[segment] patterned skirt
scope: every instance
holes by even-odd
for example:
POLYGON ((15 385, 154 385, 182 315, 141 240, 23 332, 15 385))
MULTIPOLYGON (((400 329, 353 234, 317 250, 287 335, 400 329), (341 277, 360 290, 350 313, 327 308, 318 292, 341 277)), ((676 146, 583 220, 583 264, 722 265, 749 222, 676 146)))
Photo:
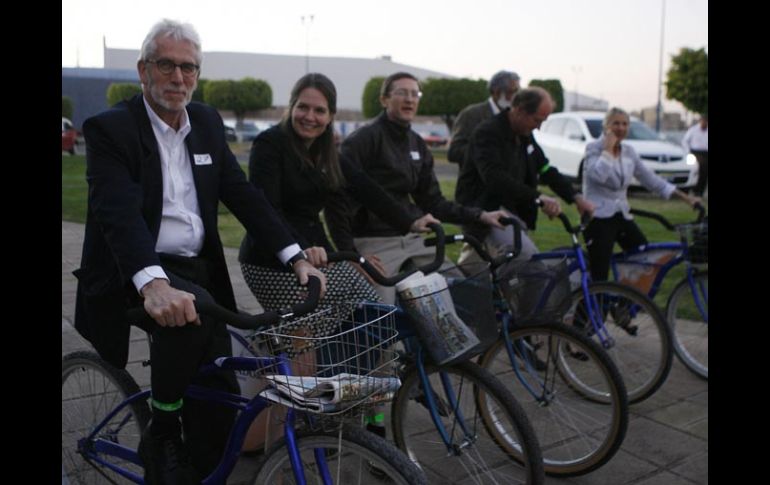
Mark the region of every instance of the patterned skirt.
MULTIPOLYGON (((280 334, 293 334, 306 339, 309 337, 318 338, 329 335, 338 328, 334 314, 335 309, 344 309, 347 302, 373 301, 379 302, 380 298, 365 278, 348 262, 334 264, 327 268, 321 268, 327 279, 327 290, 316 311, 320 315, 317 319, 311 316, 300 319, 296 326, 282 324, 280 334), (331 313, 322 312, 330 308, 331 313)), ((241 269, 245 280, 257 300, 266 311, 285 309, 304 301, 305 288, 298 283, 294 273, 241 263, 241 269)), ((259 354, 285 352, 292 358, 314 347, 307 344, 308 340, 285 338, 266 338, 252 334, 247 337, 253 350, 259 354)))

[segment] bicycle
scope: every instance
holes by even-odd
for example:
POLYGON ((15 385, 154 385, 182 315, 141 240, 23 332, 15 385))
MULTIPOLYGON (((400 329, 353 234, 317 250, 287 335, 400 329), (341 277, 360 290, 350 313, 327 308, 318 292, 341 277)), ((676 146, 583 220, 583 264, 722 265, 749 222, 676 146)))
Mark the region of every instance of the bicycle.
MULTIPOLYGON (((350 308, 349 320, 341 318, 343 310, 320 316, 339 322, 332 335, 325 337, 308 337, 300 342, 341 357, 324 369, 345 370, 355 375, 352 381, 316 378, 315 384, 337 384, 344 394, 353 388, 353 398, 340 400, 338 410, 310 408, 307 396, 278 392, 279 387, 294 383, 286 354, 267 357, 221 357, 201 368, 201 372, 216 372, 225 369, 257 373, 275 384, 249 400, 239 395, 195 386, 189 386, 185 396, 211 401, 240 410, 217 468, 202 481, 203 485, 224 484, 236 464, 248 428, 252 421, 276 401, 288 405, 283 430, 285 435, 264 454, 250 483, 258 484, 273 483, 374 483, 378 479, 371 473, 372 466, 396 484, 426 484, 425 474, 391 443, 361 429, 345 423, 342 417, 352 413, 387 390, 376 385, 369 379, 383 374, 393 357, 385 347, 395 336, 392 306, 361 304, 350 308), (295 429, 298 416, 304 420, 303 429, 295 429), (371 366, 372 362, 381 362, 380 366, 371 366)), ((150 415, 147 399, 151 390, 141 391, 125 369, 116 369, 92 352, 81 351, 66 355, 62 361, 62 483, 144 483, 142 463, 136 450, 141 432, 147 425, 150 415)), ((300 317, 313 310, 318 302, 320 282, 314 277, 309 282, 308 300, 287 310, 256 315, 238 315, 214 304, 196 303, 197 311, 217 317, 238 328, 257 329, 265 325, 278 325, 266 331, 266 338, 296 342, 295 330, 303 325, 300 317)), ((140 308, 129 312, 131 321, 147 317, 140 308)), ((319 318, 317 311, 312 317, 319 318)))
POLYGON ((680 242, 649 243, 633 250, 613 254, 610 263, 614 279, 636 287, 652 299, 659 293, 662 284, 669 272, 678 266, 684 264, 684 277, 676 283, 667 300, 665 314, 672 333, 673 350, 681 362, 691 371, 701 378, 708 380, 708 222, 704 207, 697 203, 698 216, 694 222, 675 225, 659 214, 637 209, 631 209, 632 214, 654 219, 667 229, 680 233, 680 242))
MULTIPOLYGON (((544 480, 542 457, 538 440, 521 406, 501 382, 475 363, 468 360, 471 356, 469 352, 447 364, 439 365, 432 362, 411 318, 402 307, 396 311, 398 338, 406 350, 399 353, 398 364, 402 385, 396 393, 391 406, 391 429, 395 444, 425 471, 431 483, 515 483, 542 484, 544 480)), ((348 261, 358 263, 378 284, 392 286, 418 271, 428 274, 437 270, 444 261, 444 235, 441 226, 435 224, 430 227, 436 234, 436 257, 432 263, 387 278, 356 252, 338 252, 328 254, 329 262, 348 261)))
POLYGON ((568 217, 562 213, 558 217, 572 241, 571 246, 535 254, 532 259, 538 261, 564 261, 568 275, 579 275, 579 287, 572 291, 570 308, 566 311, 563 322, 576 327, 599 342, 612 358, 620 372, 626 387, 629 404, 638 403, 654 394, 666 380, 672 366, 673 356, 671 331, 662 312, 652 300, 634 288, 611 281, 594 282, 590 280, 586 255, 579 241, 579 236, 585 228, 583 222, 573 227, 568 217))
MULTIPOLYGON (((559 298, 558 284, 568 284, 566 274, 559 275, 541 271, 528 271, 526 265, 512 265, 512 261, 521 249, 520 228, 515 218, 500 222, 514 225, 514 246, 512 251, 493 258, 484 248, 478 239, 468 234, 447 236, 447 243, 464 241, 468 243, 489 267, 454 283, 454 297, 459 312, 465 310, 468 320, 474 319, 487 328, 478 330, 479 334, 492 334, 484 339, 491 342, 478 359, 478 363, 505 384, 519 400, 535 430, 542 449, 545 473, 554 476, 573 476, 586 474, 606 464, 621 446, 628 427, 628 402, 625 386, 619 371, 602 347, 583 333, 558 321, 559 305, 550 305, 559 298), (532 297, 531 309, 525 310, 518 303, 526 296, 532 297), (516 280, 515 287, 519 294, 511 294, 509 278, 516 280), (493 309, 495 315, 485 316, 486 309, 493 309), (477 289, 465 288, 471 280, 477 289)), ((569 297, 569 288, 560 295, 569 297)))

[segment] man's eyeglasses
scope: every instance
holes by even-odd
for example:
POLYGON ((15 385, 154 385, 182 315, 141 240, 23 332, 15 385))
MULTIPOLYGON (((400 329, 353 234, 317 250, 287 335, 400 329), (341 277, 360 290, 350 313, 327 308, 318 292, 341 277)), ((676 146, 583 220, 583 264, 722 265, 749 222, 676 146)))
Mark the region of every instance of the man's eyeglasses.
POLYGON ((184 76, 192 76, 198 73, 200 66, 196 64, 184 62, 186 63, 177 64, 170 60, 166 59, 160 59, 155 61, 151 60, 146 60, 147 63, 154 63, 162 74, 169 75, 173 73, 178 66, 184 76))
POLYGON ((396 96, 405 98, 411 96, 412 98, 419 99, 424 95, 421 91, 402 89, 397 89, 391 92, 391 96, 396 96))

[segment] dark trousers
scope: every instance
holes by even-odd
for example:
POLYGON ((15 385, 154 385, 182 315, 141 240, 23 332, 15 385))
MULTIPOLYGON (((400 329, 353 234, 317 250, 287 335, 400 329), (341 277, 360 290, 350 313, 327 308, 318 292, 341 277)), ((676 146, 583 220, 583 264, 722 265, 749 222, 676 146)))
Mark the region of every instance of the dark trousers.
POLYGON ((590 264, 591 277, 593 281, 606 281, 608 277, 611 256, 615 242, 619 244, 623 250, 628 250, 648 242, 634 221, 625 219, 621 213, 616 213, 611 218, 593 218, 585 230, 585 237, 590 264))
POLYGON ((695 195, 702 196, 707 186, 708 178, 708 151, 702 151, 690 150, 695 156, 699 165, 699 173, 697 182, 694 191, 695 195))
MULTIPOLYGON (((151 385, 153 398, 164 403, 172 403, 182 398, 189 383, 238 394, 240 391, 233 371, 220 372, 204 376, 198 376, 197 371, 202 364, 212 362, 216 357, 232 355, 231 340, 224 323, 213 320, 205 315, 200 315, 201 325, 188 324, 181 327, 163 327, 154 323, 142 327, 150 334, 151 385)), ((193 463, 204 476, 209 474, 216 466, 224 449, 236 414, 236 410, 212 403, 188 398, 184 398, 182 417, 185 441, 193 459, 193 463)), ((200 258, 189 258, 161 255, 161 263, 169 278, 172 287, 194 294, 197 301, 214 301, 207 288, 210 282, 206 261, 200 258)))

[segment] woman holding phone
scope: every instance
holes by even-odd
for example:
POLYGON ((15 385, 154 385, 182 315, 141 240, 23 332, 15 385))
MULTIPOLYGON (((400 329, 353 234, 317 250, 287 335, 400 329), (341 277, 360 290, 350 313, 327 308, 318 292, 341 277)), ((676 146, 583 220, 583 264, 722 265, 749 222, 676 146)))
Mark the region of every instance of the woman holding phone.
POLYGON ((689 196, 656 174, 643 163, 633 147, 623 142, 628 134, 630 119, 628 113, 620 108, 614 107, 607 112, 603 124, 603 134, 599 139, 587 145, 583 177, 583 196, 595 205, 593 218, 584 232, 590 262, 591 276, 594 281, 607 280, 613 247, 616 241, 624 251, 647 243, 645 236, 633 220, 627 197, 627 191, 632 179, 636 178, 646 189, 667 200, 673 195, 692 206, 702 201, 699 197, 689 196))

